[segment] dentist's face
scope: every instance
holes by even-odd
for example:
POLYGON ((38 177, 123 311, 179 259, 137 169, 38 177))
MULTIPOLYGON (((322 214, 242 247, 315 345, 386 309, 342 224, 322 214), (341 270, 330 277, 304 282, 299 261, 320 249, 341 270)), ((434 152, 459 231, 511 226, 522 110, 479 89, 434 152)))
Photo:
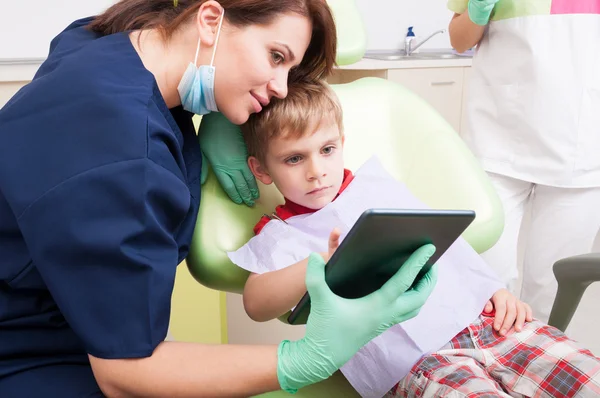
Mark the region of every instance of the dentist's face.
POLYGON ((287 82, 290 69, 300 64, 311 40, 312 28, 310 20, 303 16, 291 13, 279 15, 270 25, 252 25, 242 28, 228 27, 224 24, 215 57, 215 97, 219 111, 234 124, 245 123, 251 113, 260 112, 272 97, 283 98, 287 95, 287 82))

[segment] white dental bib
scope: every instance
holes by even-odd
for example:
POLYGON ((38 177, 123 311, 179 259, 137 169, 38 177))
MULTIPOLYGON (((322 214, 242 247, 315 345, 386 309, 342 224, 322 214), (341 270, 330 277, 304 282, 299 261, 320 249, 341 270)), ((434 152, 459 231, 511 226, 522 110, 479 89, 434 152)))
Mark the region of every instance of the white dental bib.
MULTIPOLYGON (((407 374, 411 368, 422 356, 440 349, 481 314, 486 302, 503 286, 496 276, 475 251, 461 238, 455 242, 438 261, 439 272, 437 286, 417 317, 393 327, 363 347, 341 370, 353 387, 364 397, 381 397, 407 374)), ((378 208, 424 209, 429 208, 412 195, 405 185, 395 180, 382 166, 376 158, 371 158, 356 172, 353 180, 334 202, 314 213, 291 217, 284 222, 276 220, 268 222, 261 232, 237 251, 227 253, 232 262, 244 269, 259 274, 284 268, 307 258, 311 252, 327 252, 329 234, 335 226, 341 230, 343 239, 362 213, 367 209, 378 208)))

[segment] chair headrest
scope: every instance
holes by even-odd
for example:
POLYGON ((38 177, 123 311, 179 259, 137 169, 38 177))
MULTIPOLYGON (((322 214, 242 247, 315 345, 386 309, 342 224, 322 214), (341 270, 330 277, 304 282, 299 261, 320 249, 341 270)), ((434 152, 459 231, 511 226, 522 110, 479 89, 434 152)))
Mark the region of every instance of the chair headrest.
POLYGON ((327 0, 328 4, 332 10, 336 22, 337 40, 338 38, 336 61, 339 66, 352 64, 362 59, 365 53, 367 44, 367 37, 365 27, 357 6, 355 0, 327 0))

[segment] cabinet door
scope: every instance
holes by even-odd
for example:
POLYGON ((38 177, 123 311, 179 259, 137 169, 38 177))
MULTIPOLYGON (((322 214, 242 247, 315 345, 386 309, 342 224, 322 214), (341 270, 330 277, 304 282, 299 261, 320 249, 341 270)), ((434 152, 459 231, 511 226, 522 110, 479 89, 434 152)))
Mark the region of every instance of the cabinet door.
POLYGON ((362 78, 367 77, 376 77, 386 79, 387 77, 387 70, 383 69, 375 70, 362 70, 340 69, 335 68, 331 76, 328 77, 327 82, 330 84, 342 84, 349 83, 362 78))
POLYGON ((28 81, 18 82, 2 82, 0 79, 0 109, 16 94, 18 90, 19 90, 25 85, 29 83, 28 81))
POLYGON ((461 121, 463 81, 464 68, 460 67, 451 67, 449 68, 428 68, 406 69, 392 69, 388 70, 388 79, 397 83, 401 84, 428 102, 450 123, 457 133, 460 132, 461 125, 461 121))

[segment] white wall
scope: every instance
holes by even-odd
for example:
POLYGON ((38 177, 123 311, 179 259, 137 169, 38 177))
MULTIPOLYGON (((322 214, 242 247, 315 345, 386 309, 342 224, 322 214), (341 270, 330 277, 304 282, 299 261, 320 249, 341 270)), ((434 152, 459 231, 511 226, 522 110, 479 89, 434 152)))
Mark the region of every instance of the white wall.
MULTIPOLYGON (((0 6, 0 59, 44 58, 47 54, 50 40, 75 19, 97 14, 112 4, 117 0, 34 0, 20 1, 2 0, 0 6)), ((446 0, 355 0, 364 18, 367 28, 369 42, 368 47, 372 49, 399 48, 402 44, 408 26, 414 26, 416 34, 421 38, 436 30, 447 27, 451 14, 446 7, 446 0)), ((424 46, 432 48, 450 48, 449 40, 447 34, 435 38, 424 46)))
POLYGON ((46 58, 51 39, 59 33, 70 23, 76 19, 97 14, 112 4, 117 0, 0 0, 0 60, 15 59, 46 58))
MULTIPOLYGON (((390 49, 403 48, 404 38, 409 26, 414 26, 414 31, 419 41, 437 30, 447 28, 453 13, 446 8, 447 0, 355 0, 364 19, 368 37, 368 49, 390 49)), ((422 48, 451 48, 448 33, 437 36, 425 44, 422 48)))

